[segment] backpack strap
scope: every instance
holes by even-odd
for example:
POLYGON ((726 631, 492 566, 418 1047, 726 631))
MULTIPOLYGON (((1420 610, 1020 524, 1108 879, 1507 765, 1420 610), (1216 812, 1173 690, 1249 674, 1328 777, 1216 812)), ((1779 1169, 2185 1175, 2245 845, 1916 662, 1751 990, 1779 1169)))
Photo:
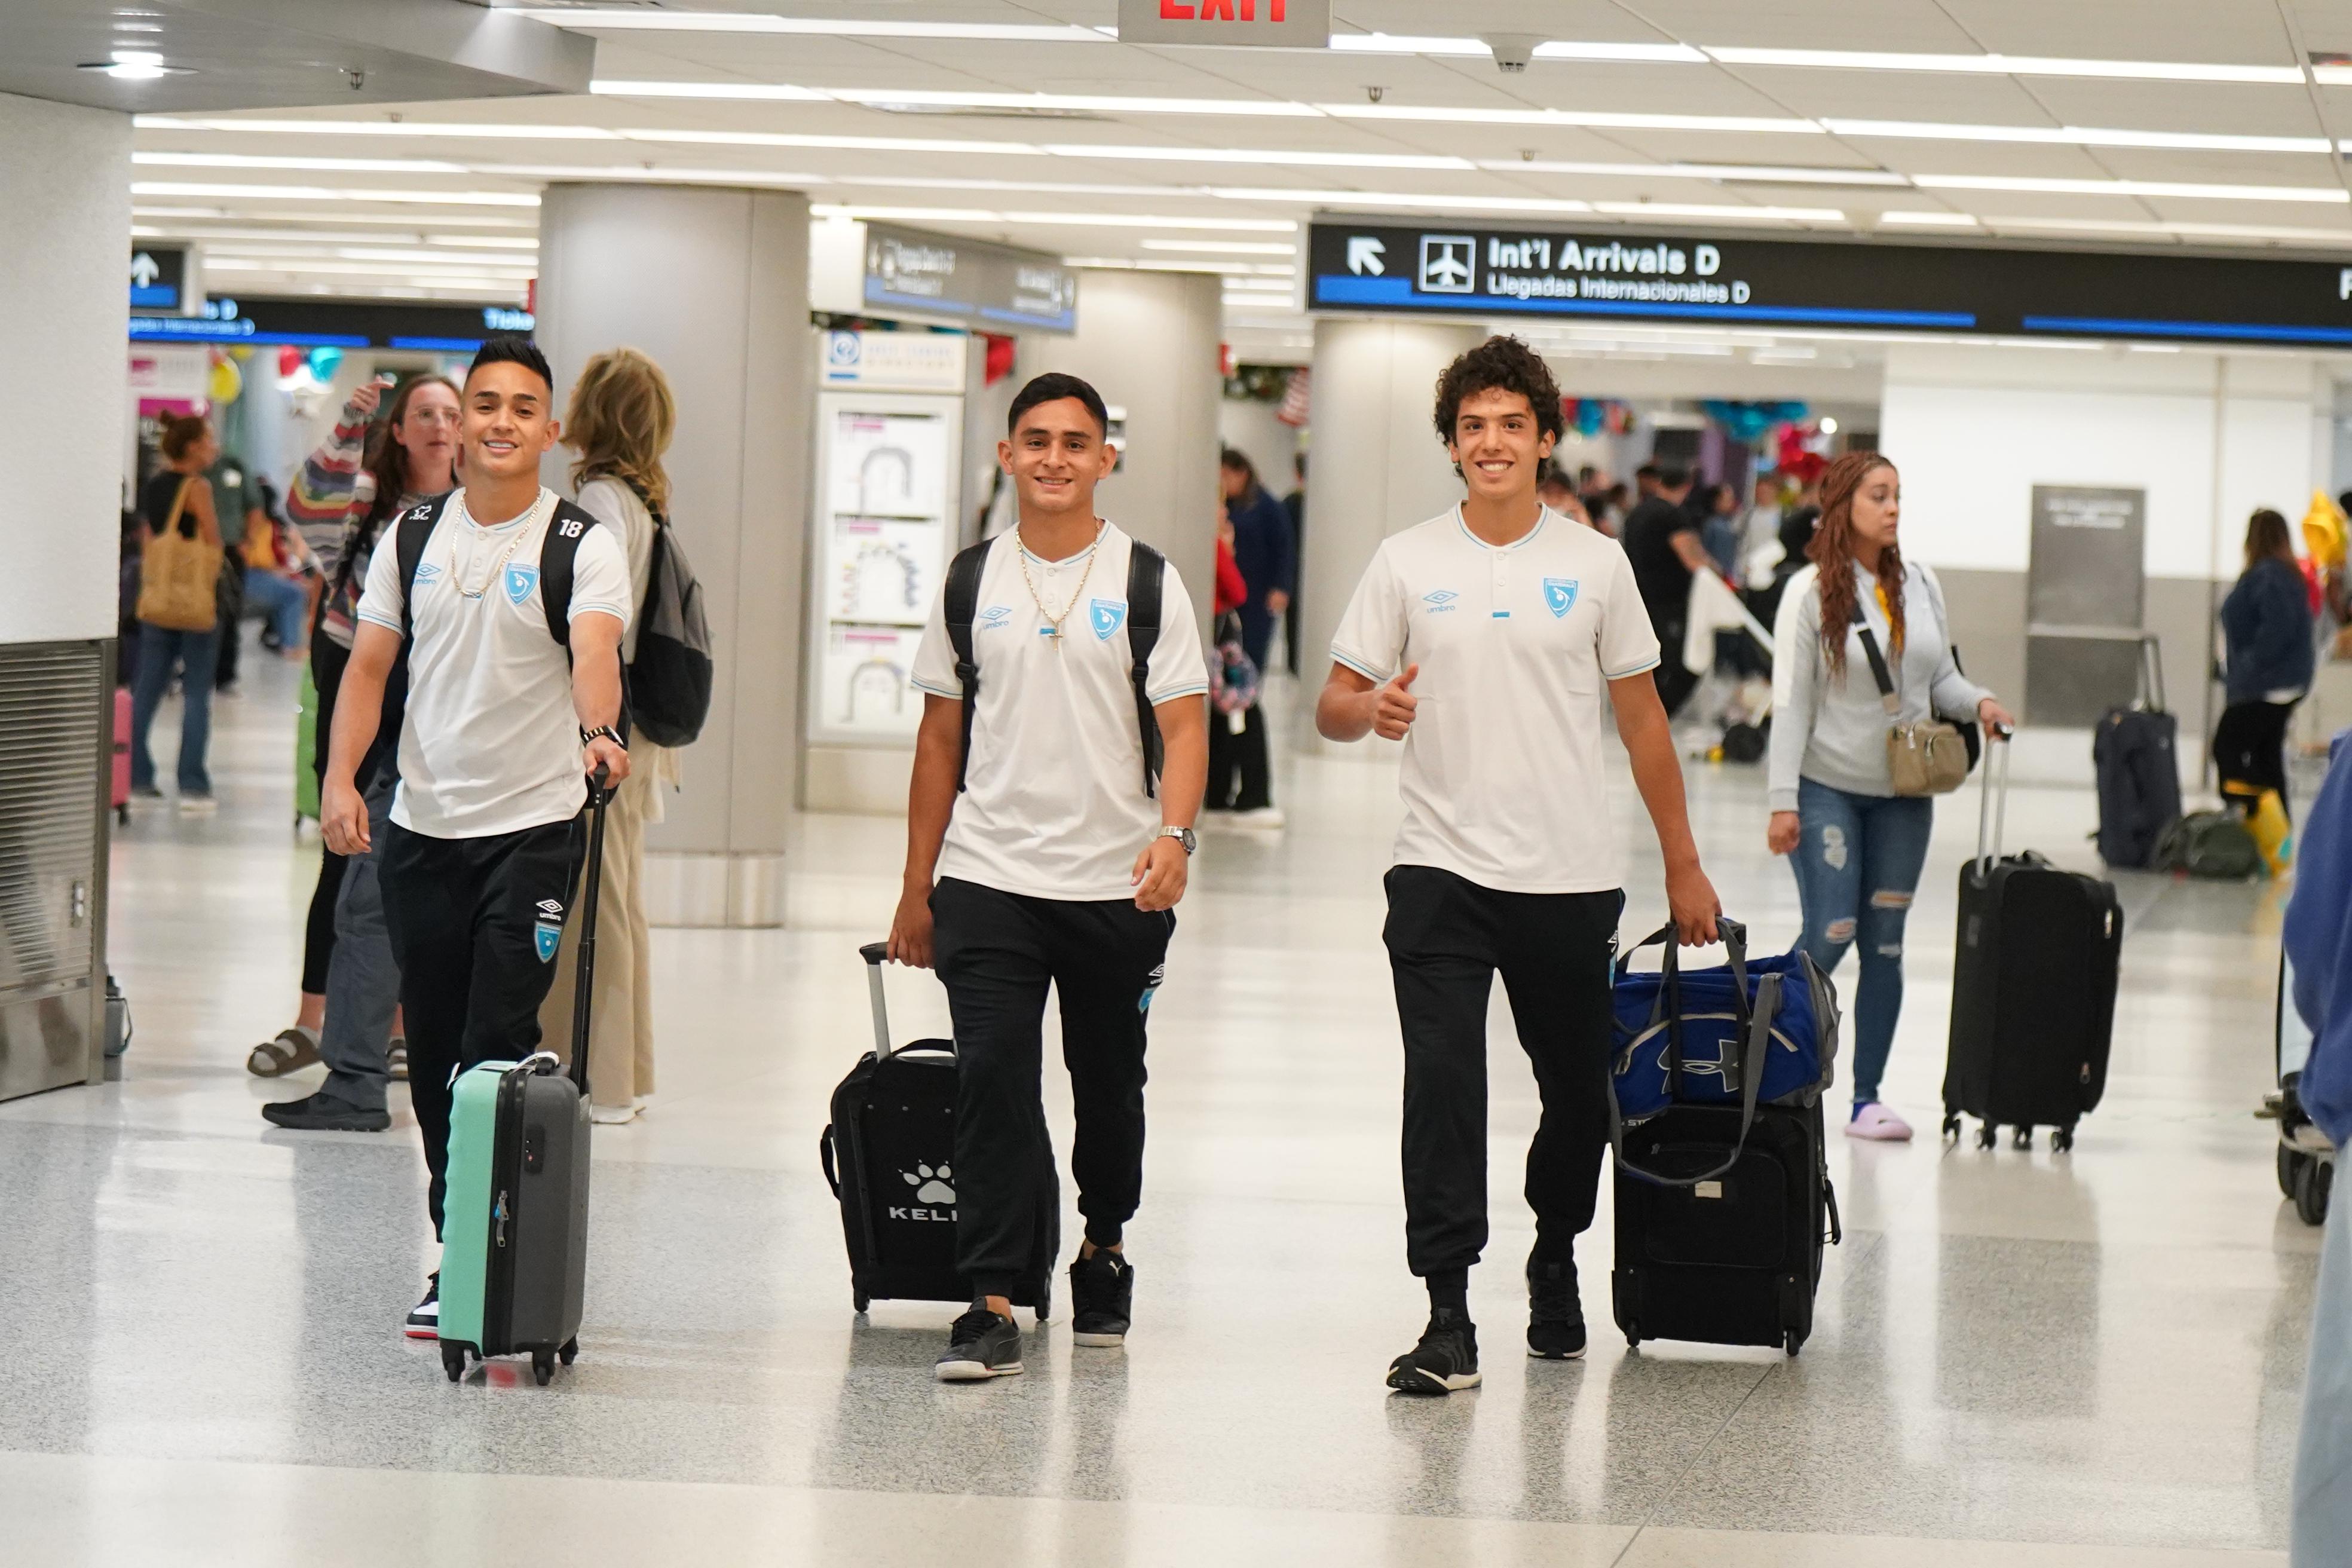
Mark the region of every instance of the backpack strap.
POLYGON ((992 541, 983 541, 961 550, 952 560, 944 586, 942 606, 945 626, 955 658, 955 671, 961 692, 961 741, 957 770, 957 791, 964 792, 974 721, 980 690, 980 674, 976 660, 973 630, 981 577, 992 541))
POLYGON ((578 548, 588 529, 599 525, 594 515, 569 501, 559 500, 551 518, 541 547, 540 586, 548 630, 554 642, 570 651, 570 611, 578 548))
POLYGON ((1127 626, 1130 654, 1130 679, 1135 698, 1143 759, 1144 786, 1147 797, 1156 797, 1156 785, 1164 760, 1163 740, 1148 690, 1150 661, 1160 634, 1165 559, 1160 551, 1139 541, 1130 541, 1127 626))
POLYGON ((417 574, 432 535, 440 521, 452 491, 400 513, 394 525, 396 559, 402 588, 402 630, 404 645, 414 639, 414 605, 417 574))

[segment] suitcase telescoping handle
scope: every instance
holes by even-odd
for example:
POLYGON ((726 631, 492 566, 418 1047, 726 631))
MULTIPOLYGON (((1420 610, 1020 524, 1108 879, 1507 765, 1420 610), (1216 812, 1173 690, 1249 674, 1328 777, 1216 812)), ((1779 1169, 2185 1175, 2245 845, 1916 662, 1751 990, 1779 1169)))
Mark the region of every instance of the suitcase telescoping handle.
POLYGON ((1992 749, 1998 756, 1999 783, 1997 791, 1994 780, 1996 763, 1989 757, 1985 763, 1980 789, 1979 833, 1977 858, 1979 875, 1984 874, 1999 856, 2005 831, 2005 817, 2010 779, 2011 742, 2014 733, 2011 725, 1996 725, 1992 735, 1996 743, 1992 749))
POLYGON ((575 990, 572 1013, 572 1078, 583 1100, 589 1098, 588 1059, 595 934, 601 879, 606 807, 610 798, 607 767, 600 763, 587 784, 590 816, 589 844, 583 873, 584 889, 578 912, 580 925, 575 990))
POLYGON ((2142 690, 2140 705, 2146 710, 2160 713, 2168 711, 2162 665, 2160 638, 2153 634, 2144 634, 2140 639, 2142 690))
POLYGON ((887 957, 887 942, 874 942, 862 945, 859 952, 866 965, 875 1040, 875 1054, 877 1060, 887 1060, 893 1053, 887 1013, 887 1002, 884 986, 883 966, 887 957))

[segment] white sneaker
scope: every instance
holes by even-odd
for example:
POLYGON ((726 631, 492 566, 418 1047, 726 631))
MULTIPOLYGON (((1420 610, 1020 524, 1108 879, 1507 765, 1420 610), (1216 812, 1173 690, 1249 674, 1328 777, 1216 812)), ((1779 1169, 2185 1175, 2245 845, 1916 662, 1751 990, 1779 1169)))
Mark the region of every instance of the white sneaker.
POLYGON ((1853 1139, 1885 1142, 1908 1142, 1914 1137, 1913 1129, 1900 1116, 1877 1101, 1870 1101, 1857 1106, 1844 1130, 1846 1136, 1853 1139))
POLYGON ((635 1119, 642 1107, 635 1103, 614 1106, 591 1104, 592 1123, 603 1125, 614 1125, 626 1123, 635 1119))
POLYGON ((207 816, 215 815, 217 810, 217 802, 211 794, 183 793, 178 796, 177 808, 179 815, 185 816, 207 816))

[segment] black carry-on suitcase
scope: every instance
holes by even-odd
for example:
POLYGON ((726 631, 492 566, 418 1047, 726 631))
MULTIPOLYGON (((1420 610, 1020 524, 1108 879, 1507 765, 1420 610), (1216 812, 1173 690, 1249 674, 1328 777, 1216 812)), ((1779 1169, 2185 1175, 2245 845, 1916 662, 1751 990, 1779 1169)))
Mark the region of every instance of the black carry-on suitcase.
POLYGON ((2141 639, 2141 691, 2133 706, 2108 710, 2094 734, 2094 757, 2099 813, 2097 845, 2102 860, 2111 868, 2145 869, 2155 864, 2157 848, 2167 828, 2183 815, 2176 754, 2178 721, 2166 709, 2159 642, 2152 636, 2141 639))
POLYGON ((580 923, 570 1073, 552 1051, 538 1051, 520 1062, 486 1061, 457 1076, 453 1097, 438 1336, 443 1366, 451 1382, 461 1378, 467 1360, 529 1352, 538 1384, 548 1384, 558 1360, 569 1366, 578 1353, 577 1331, 583 1316, 590 1178, 590 1110, 587 1063, 597 913, 607 792, 601 767, 589 787, 589 839, 576 917, 580 923))
MULTIPOLYGON (((1720 984, 1701 988, 1712 971, 1684 976, 1668 927, 1658 994, 1613 1066, 1614 1075, 1638 1075, 1643 1045, 1665 1035, 1664 1109, 1627 1121, 1613 1075, 1610 1096, 1614 1157, 1612 1312, 1631 1348, 1656 1339, 1777 1347, 1794 1357, 1810 1335, 1825 1247, 1842 1239, 1834 1196, 1826 1170, 1821 1088, 1828 1081, 1838 1022, 1833 990, 1809 960, 1786 973, 1748 967, 1744 928, 1727 918, 1718 920, 1728 959, 1729 1012, 1720 1011, 1720 984), (1781 1005, 1790 985, 1804 985, 1817 1070, 1797 1088, 1764 1097, 1765 1081, 1780 1053, 1800 1047, 1782 1029, 1781 1005), (1720 1025, 1716 1059, 1685 1058, 1686 1029, 1720 1025), (1690 1076, 1714 1078, 1738 1099, 1705 1103, 1685 1099, 1690 1076)), ((1618 965, 1618 1035, 1644 1011, 1641 992, 1626 987, 1627 959, 1618 965)))
MULTIPOLYGON (((841 1205, 856 1310, 865 1312, 872 1300, 891 1299, 968 1302, 971 1294, 956 1268, 956 1215, 953 1165, 957 1061, 952 1040, 929 1039, 892 1047, 883 985, 887 944, 877 942, 859 949, 867 967, 875 1043, 833 1093, 830 1122, 820 1136, 821 1165, 841 1205)), ((1050 1318, 1052 1284, 1059 1246, 1058 1180, 1050 1147, 1041 1148, 1036 1252, 1031 1279, 1009 1300, 1033 1309, 1040 1324, 1050 1318)))
POLYGON ((1988 761, 1980 806, 1979 853, 1959 873, 1958 939, 1944 1089, 1944 1134, 1958 1139, 1963 1112, 1980 1120, 1977 1146, 1992 1149, 2001 1124, 2015 1129, 2014 1147, 2030 1149, 2034 1127, 2050 1126, 2053 1151, 2072 1149, 2074 1126, 2102 1098, 2109 1057, 2125 920, 2112 883, 2057 868, 2035 851, 2000 855, 2008 784, 2009 735, 2000 733, 1998 791, 1988 761))

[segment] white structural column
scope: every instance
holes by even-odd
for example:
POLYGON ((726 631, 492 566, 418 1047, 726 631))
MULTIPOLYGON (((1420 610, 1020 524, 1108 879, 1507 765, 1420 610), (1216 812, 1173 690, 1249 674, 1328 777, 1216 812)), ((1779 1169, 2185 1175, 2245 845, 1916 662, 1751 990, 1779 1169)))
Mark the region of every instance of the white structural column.
POLYGON ((1107 270, 1086 270, 1080 287, 1077 332, 1071 337, 1032 337, 1022 340, 1017 378, 1060 371, 1092 383, 1110 407, 1125 414, 1125 450, 1120 469, 1099 491, 1101 510, 1130 534, 1160 549, 1181 574, 1206 636, 1211 608, 1215 531, 1221 507, 1217 476, 1221 323, 1219 282, 1209 275, 1107 270))
MULTIPOLYGON (((783 861, 801 725, 803 568, 814 387, 814 340, 808 316, 808 201, 794 192, 635 184, 553 184, 542 202, 538 339, 551 357, 562 398, 589 357, 604 349, 632 345, 662 364, 676 393, 680 424, 667 464, 673 481, 672 520, 703 585, 717 661, 711 716, 698 743, 683 754, 683 791, 668 799, 667 819, 648 833, 647 907, 656 924, 780 925, 784 915, 783 861)), ((568 489, 562 464, 551 464, 551 482, 568 489)))
MULTIPOLYGON (((1463 491, 1434 431, 1432 414, 1436 378, 1455 357, 1485 339, 1480 328, 1411 321, 1326 319, 1317 322, 1312 386, 1312 438, 1301 576, 1301 742, 1311 750, 1321 745, 1312 731, 1312 698, 1329 669, 1328 650, 1337 623, 1376 549, 1387 535, 1426 520, 1459 500, 1463 491)), ((1377 755, 1376 747, 1335 748, 1336 754, 1377 755)))
POLYGON ((0 94, 0 361, 13 369, 0 379, 0 429, 7 432, 10 481, 0 489, 0 538, 8 541, 9 569, 0 574, 0 643, 107 638, 114 635, 127 329, 132 128, 128 115, 0 94))

